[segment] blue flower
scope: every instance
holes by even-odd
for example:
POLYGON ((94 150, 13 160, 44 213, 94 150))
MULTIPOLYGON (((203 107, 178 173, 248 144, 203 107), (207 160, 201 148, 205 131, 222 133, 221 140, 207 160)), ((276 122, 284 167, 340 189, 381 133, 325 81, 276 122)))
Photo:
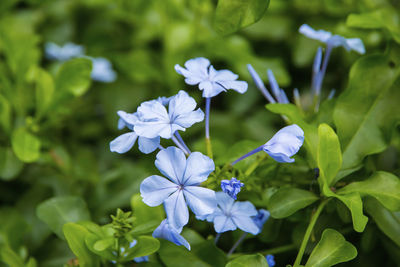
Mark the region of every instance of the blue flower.
POLYGON ((136 257, 133 259, 136 263, 147 262, 149 261, 149 257, 147 256, 144 256, 140 257, 136 257))
POLYGON ((271 267, 275 266, 275 263, 274 256, 270 254, 268 254, 267 256, 266 254, 266 259, 269 267, 271 267))
POLYGON ((223 233, 223 232, 236 230, 238 228, 244 231, 255 235, 259 233, 259 229, 251 217, 257 215, 257 211, 252 203, 248 201, 242 202, 234 201, 230 196, 223 192, 216 192, 217 208, 214 213, 207 216, 198 216, 195 218, 202 220, 206 219, 208 221, 214 223, 214 228, 217 233, 223 233))
POLYGON ((111 152, 125 153, 131 149, 135 143, 138 138, 139 150, 143 153, 148 154, 156 150, 160 145, 160 137, 150 138, 143 137, 136 134, 133 130, 134 125, 138 120, 136 113, 130 114, 132 113, 127 113, 123 111, 118 111, 117 113, 120 118, 118 122, 118 129, 122 129, 125 127, 129 128, 132 131, 121 135, 110 142, 110 148, 111 152))
POLYGON ((242 94, 247 91, 248 86, 246 82, 242 81, 237 81, 238 77, 239 76, 228 70, 221 70, 219 71, 215 70, 208 59, 201 57, 197 58, 191 59, 185 62, 184 68, 177 64, 175 66, 175 70, 186 78, 185 82, 190 85, 194 85, 198 84, 200 90, 203 90, 203 97, 208 98, 213 97, 224 91, 227 91, 228 89, 232 89, 242 94))
POLYGON ((290 158, 298 152, 304 141, 304 132, 300 127, 295 124, 294 125, 287 126, 278 131, 262 148, 266 153, 278 162, 282 163, 287 162, 285 163, 290 163, 294 162, 294 159, 290 158))
POLYGON ((152 207, 157 206, 164 203, 168 221, 171 226, 177 229, 187 224, 189 218, 188 207, 198 216, 202 216, 213 213, 216 207, 216 200, 214 191, 199 186, 200 183, 206 181, 210 173, 214 171, 215 167, 213 160, 199 152, 192 152, 187 159, 182 151, 175 147, 169 147, 157 153, 155 164, 159 171, 168 178, 166 178, 156 175, 150 176, 143 181, 140 186, 140 190, 143 202, 152 207))
POLYGON ((182 228, 177 229, 173 227, 169 224, 167 219, 166 219, 161 222, 161 223, 154 231, 152 235, 154 238, 158 238, 165 239, 179 246, 183 245, 184 246, 189 250, 190 250, 190 245, 180 234, 182 230, 182 228))
POLYGON ((45 44, 45 52, 46 58, 52 60, 65 61, 75 57, 79 57, 84 55, 84 50, 83 46, 74 44, 70 42, 65 44, 62 46, 60 46, 54 43, 50 42, 49 42, 45 44))
POLYGON ((138 121, 134 126, 134 130, 139 136, 143 136, 147 138, 154 138, 159 136, 163 138, 170 139, 176 131, 180 130, 183 131, 194 124, 203 120, 204 118, 204 114, 200 109, 194 110, 196 106, 196 101, 184 91, 179 91, 178 94, 170 98, 168 105, 168 109, 161 103, 155 100, 142 103, 137 110, 138 121))
POLYGON ((108 59, 100 57, 96 57, 98 58, 90 58, 92 62, 92 68, 91 77, 93 80, 105 83, 110 83, 115 81, 117 76, 116 72, 112 69, 112 65, 108 59))
POLYGON ((304 24, 299 28, 299 32, 308 37, 312 39, 318 40, 334 47, 342 46, 348 51, 353 50, 361 54, 365 54, 365 48, 363 43, 361 39, 357 38, 345 38, 341 36, 337 35, 332 35, 332 33, 322 30, 315 30, 308 25, 304 24))
POLYGON ((221 185, 222 191, 226 193, 234 199, 236 200, 237 199, 237 195, 240 191, 242 186, 243 188, 244 184, 244 183, 241 182, 234 177, 230 179, 232 180, 223 180, 221 181, 221 185))
POLYGON ((259 228, 259 232, 261 232, 266 221, 269 219, 270 215, 269 211, 268 211, 264 209, 259 209, 257 215, 253 217, 253 220, 258 227, 259 228))

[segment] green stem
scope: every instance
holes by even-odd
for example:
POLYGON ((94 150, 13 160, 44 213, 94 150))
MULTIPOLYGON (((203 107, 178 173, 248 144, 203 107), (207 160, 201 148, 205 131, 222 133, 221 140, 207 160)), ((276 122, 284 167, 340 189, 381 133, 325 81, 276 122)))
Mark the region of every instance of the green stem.
POLYGON ((212 160, 213 156, 212 147, 210 138, 207 138, 205 139, 206 143, 207 154, 212 160))
POLYGON ((294 263, 292 267, 298 267, 300 264, 307 245, 313 229, 320 214, 325 206, 329 200, 330 199, 326 199, 321 202, 316 211, 312 216, 303 239, 298 253, 294 263))

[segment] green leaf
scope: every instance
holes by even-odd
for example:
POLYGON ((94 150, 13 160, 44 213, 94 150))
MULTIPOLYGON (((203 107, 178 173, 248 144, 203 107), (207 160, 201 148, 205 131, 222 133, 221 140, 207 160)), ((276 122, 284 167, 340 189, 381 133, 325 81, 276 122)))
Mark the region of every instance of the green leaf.
POLYGON ((329 186, 333 185, 337 180, 335 178, 341 167, 342 163, 342 156, 340 148, 340 144, 337 136, 333 130, 329 125, 325 124, 321 124, 318 128, 318 134, 319 140, 318 145, 317 156, 318 168, 319 166, 321 180, 325 182, 329 186))
POLYGON ((148 223, 150 221, 154 221, 158 222, 159 225, 164 218, 165 218, 165 214, 164 210, 162 206, 155 207, 151 207, 147 205, 143 202, 142 198, 139 193, 134 195, 133 195, 131 199, 131 206, 133 213, 134 218, 135 216, 135 225, 139 225, 148 223))
POLYGON ((261 19, 267 9, 269 4, 269 0, 219 0, 216 10, 215 16, 214 27, 216 31, 222 34, 229 34, 235 32, 240 29, 250 25, 261 19))
POLYGON ((13 132, 11 141, 13 149, 16 155, 21 161, 29 163, 35 161, 39 158, 40 154, 40 150, 41 144, 40 140, 35 136, 30 133, 24 128, 19 128, 13 132))
POLYGON ((98 251, 102 251, 110 247, 114 244, 114 237, 107 237, 107 238, 99 240, 95 242, 93 248, 98 251))
POLYGON ((0 94, 0 129, 7 133, 10 131, 11 121, 11 109, 10 105, 8 101, 5 97, 0 94))
POLYGON ((311 192, 305 190, 289 187, 291 188, 282 188, 278 190, 275 194, 273 194, 268 203, 268 209, 271 214, 272 218, 283 218, 287 217, 291 215, 297 211, 308 206, 318 200, 317 196, 311 192))
POLYGON ((160 247, 160 243, 157 239, 150 236, 141 236, 137 238, 134 238, 138 241, 137 242, 135 246, 127 251, 127 256, 124 258, 127 260, 132 260, 133 258, 146 256, 154 253, 158 251, 160 247))
POLYGON ((41 203, 37 208, 36 212, 39 219, 46 223, 52 231, 58 235, 61 239, 65 239, 63 235, 62 230, 63 225, 69 222, 73 222, 84 221, 90 220, 90 215, 85 202, 82 198, 74 196, 64 196, 62 197, 55 197, 47 200, 41 203))
POLYGON ((361 197, 369 195, 375 198, 383 205, 388 209, 392 211, 396 211, 400 210, 400 179, 396 176, 390 173, 381 171, 374 173, 371 177, 366 180, 358 182, 354 182, 344 187, 338 191, 338 194, 346 194, 355 192, 360 193, 361 197))
POLYGON ((4 180, 10 180, 14 178, 19 174, 23 167, 23 163, 16 157, 12 149, 8 147, 0 147, 0 178, 4 180))
POLYGON ((85 236, 89 233, 87 229, 79 224, 73 223, 66 223, 63 227, 63 232, 69 246, 72 251, 79 260, 79 266, 86 267, 92 267, 99 266, 99 261, 98 257, 94 254, 86 247, 85 240, 85 236))
POLYGON ((170 267, 186 267, 190 266, 199 267, 208 267, 212 266, 198 258, 193 252, 189 251, 183 246, 178 246, 168 241, 164 240, 160 240, 161 242, 161 246, 158 252, 161 259, 165 266, 170 267))
POLYGON ((305 140, 304 144, 308 152, 311 157, 311 164, 313 168, 317 161, 318 132, 317 127, 306 122, 302 116, 300 111, 295 105, 291 104, 269 104, 265 107, 269 110, 274 113, 283 115, 287 117, 291 123, 296 124, 304 130, 305 140))
POLYGON ((347 19, 346 24, 351 27, 354 27, 366 29, 386 29, 392 36, 394 40, 398 43, 400 43, 400 18, 398 12, 393 8, 383 8, 374 11, 365 13, 357 14, 350 14, 347 19))
POLYGON ((400 247, 400 212, 392 212, 388 210, 383 206, 376 200, 372 198, 367 198, 365 201, 365 208, 368 214, 370 214, 377 225, 382 232, 400 247))
POLYGON ((400 47, 393 43, 386 54, 377 54, 366 56, 358 60, 350 70, 349 85, 342 95, 338 98, 334 112, 334 121, 336 125, 339 138, 341 142, 343 154, 343 170, 347 170, 358 167, 365 156, 381 152, 386 148, 391 137, 391 130, 400 118, 400 105, 398 105, 398 99, 400 99, 400 81, 399 77, 400 71, 400 47), (379 75, 371 75, 371 73, 379 73, 379 75))
POLYGON ((193 243, 189 241, 192 246, 192 250, 200 259, 209 264, 212 266, 219 267, 224 267, 226 263, 226 254, 220 249, 215 245, 213 240, 207 240, 197 245, 193 245, 193 243))
POLYGON ((0 247, 0 260, 7 264, 10 267, 19 267, 24 266, 24 262, 23 261, 17 253, 16 253, 10 248, 6 246, 2 246, 4 247, 0 247))
POLYGON ((36 85, 36 106, 37 112, 36 116, 40 116, 44 114, 47 110, 47 109, 50 105, 53 97, 54 89, 54 82, 52 77, 49 73, 42 69, 38 68, 36 72, 35 71, 36 85))
POLYGON ((308 267, 329 267, 340 263, 349 261, 353 259, 357 256, 357 249, 350 243, 346 241, 344 237, 340 233, 335 230, 331 229, 326 229, 323 233, 321 239, 313 250, 305 266, 308 267))
POLYGON ((227 267, 269 267, 268 263, 264 255, 259 254, 255 254, 253 255, 245 255, 238 257, 231 261, 225 266, 227 267))
POLYGON ((92 64, 90 60, 85 58, 77 58, 68 61, 63 64, 57 74, 55 81, 55 85, 57 93, 62 93, 69 92, 75 96, 79 96, 84 94, 88 89, 91 83, 91 79, 90 74, 91 74, 92 64))

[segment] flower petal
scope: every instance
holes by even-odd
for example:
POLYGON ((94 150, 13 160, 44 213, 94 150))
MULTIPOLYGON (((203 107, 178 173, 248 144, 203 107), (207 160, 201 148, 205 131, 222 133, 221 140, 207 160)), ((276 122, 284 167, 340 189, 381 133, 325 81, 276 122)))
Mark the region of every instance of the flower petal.
POLYGON ((204 91, 203 92, 202 96, 205 98, 208 98, 213 97, 226 90, 224 87, 215 82, 210 82, 212 81, 204 80, 206 81, 202 81, 199 85, 199 89, 204 91))
POLYGON ((160 238, 165 239, 179 246, 183 245, 184 246, 189 250, 190 250, 190 244, 180 235, 180 231, 170 226, 167 219, 166 219, 161 222, 161 223, 154 231, 152 235, 155 238, 160 238))
POLYGON ((138 118, 142 121, 161 121, 168 122, 169 118, 167 110, 163 104, 156 100, 152 100, 144 102, 138 107, 137 112, 138 118))
POLYGON ((258 213, 256 209, 252 203, 248 201, 244 201, 242 202, 235 202, 231 210, 231 214, 236 216, 246 216, 250 217, 252 216, 256 216, 258 213))
POLYGON ((350 39, 346 39, 347 45, 353 50, 359 53, 360 54, 364 54, 365 52, 365 48, 363 43, 361 39, 357 38, 348 38, 350 39))
POLYGON ((200 216, 211 214, 214 212, 217 206, 216 201, 215 192, 207 188, 196 186, 185 186, 183 191, 186 201, 188 205, 195 215, 200 216))
POLYGON ((231 89, 236 91, 242 94, 246 92, 248 87, 248 86, 247 82, 243 81, 218 81, 218 83, 226 89, 231 89))
POLYGON ((159 147, 160 143, 160 137, 152 138, 141 137, 139 136, 138 142, 139 146, 139 150, 143 153, 148 154, 154 151, 159 147))
POLYGON ((258 234, 260 230, 259 229, 257 225, 254 222, 251 217, 245 216, 241 216, 233 215, 232 218, 233 221, 238 228, 245 232, 246 232, 250 233, 254 235, 258 234))
POLYGON ((234 200, 227 194, 223 192, 217 192, 215 193, 217 201, 217 205, 220 207, 223 212, 230 212, 234 203, 234 200))
POLYGON ((232 220, 232 219, 226 216, 216 216, 214 219, 214 228, 217 233, 222 233, 228 231, 232 231, 237 229, 237 227, 232 220))
POLYGON ((129 132, 119 136, 112 141, 110 143, 110 150, 111 152, 124 153, 128 151, 132 148, 135 143, 138 136, 137 136, 135 132, 129 132))
POLYGON ((322 30, 315 30, 308 25, 307 24, 303 24, 299 29, 299 32, 306 36, 307 37, 313 39, 318 40, 325 43, 327 42, 330 37, 331 39, 332 34, 329 32, 322 30))
POLYGON ((215 165, 213 160, 199 152, 192 152, 189 156, 186 162, 186 169, 183 178, 182 183, 186 185, 195 185, 205 181, 208 177, 215 169, 215 165))
POLYGON ((167 215, 168 223, 173 227, 177 229, 181 228, 182 227, 188 223, 189 215, 187 204, 186 204, 182 190, 177 190, 164 201, 165 209, 167 215))
POLYGON ((232 71, 228 70, 221 70, 217 71, 213 69, 211 71, 211 66, 210 69, 210 76, 214 76, 212 78, 213 81, 233 81, 237 80, 239 76, 238 75, 233 73, 232 71), (213 75, 211 75, 212 72, 216 73, 213 75))
POLYGON ((168 111, 170 119, 172 121, 177 117, 182 114, 185 114, 190 112, 194 110, 196 106, 197 105, 195 100, 186 93, 186 92, 182 90, 178 92, 178 94, 172 97, 169 103, 168 111))
POLYGON ((194 85, 199 83, 204 80, 208 79, 208 67, 210 64, 209 60, 205 58, 199 57, 201 58, 196 58, 188 60, 185 64, 186 69, 177 64, 176 66, 175 64, 175 70, 186 78, 185 81, 187 84, 194 85))
POLYGON ((133 126, 138 120, 137 114, 135 113, 129 113, 120 110, 120 111, 117 112, 118 116, 124 121, 126 125, 131 125, 133 126))
POLYGON ((161 204, 173 193, 178 190, 178 186, 167 179, 163 177, 157 175, 153 175, 143 180, 140 186, 140 192, 144 203, 152 207, 157 206, 161 204))
POLYGON ((169 147, 165 149, 158 152, 156 159, 155 164, 159 171, 166 176, 172 181, 176 184, 182 184, 182 179, 185 172, 186 166, 186 158, 183 152, 179 149, 175 147, 169 147))

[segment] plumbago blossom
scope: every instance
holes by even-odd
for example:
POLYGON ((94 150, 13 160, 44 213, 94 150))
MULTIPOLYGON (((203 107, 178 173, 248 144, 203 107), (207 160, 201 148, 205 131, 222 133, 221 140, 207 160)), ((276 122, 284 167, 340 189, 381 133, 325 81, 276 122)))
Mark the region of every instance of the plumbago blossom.
POLYGON ((182 151, 175 147, 169 147, 157 153, 155 164, 158 169, 166 178, 157 175, 153 175, 145 179, 140 186, 140 192, 144 203, 152 207, 164 204, 169 225, 175 229, 179 229, 188 223, 189 217, 188 206, 198 216, 204 216, 213 213, 216 207, 215 191, 199 186, 199 184, 207 180, 209 174, 215 170, 214 161, 199 152, 192 152, 187 159, 182 151))
POLYGON ((274 256, 270 254, 268 254, 267 256, 266 254, 266 259, 269 267, 274 267, 275 265, 275 263, 274 256))
POLYGON ((161 223, 154 231, 152 235, 153 237, 158 238, 164 239, 174 243, 175 244, 179 246, 183 245, 185 247, 189 250, 191 249, 190 245, 186 239, 179 234, 181 233, 183 228, 182 227, 177 229, 176 229, 169 224, 167 219, 166 219, 161 222, 161 223))
POLYGON ((237 199, 237 195, 240 191, 242 186, 243 188, 244 184, 244 183, 241 182, 234 177, 232 177, 231 180, 222 180, 221 183, 221 187, 222 191, 226 193, 234 199, 236 200, 237 199))

